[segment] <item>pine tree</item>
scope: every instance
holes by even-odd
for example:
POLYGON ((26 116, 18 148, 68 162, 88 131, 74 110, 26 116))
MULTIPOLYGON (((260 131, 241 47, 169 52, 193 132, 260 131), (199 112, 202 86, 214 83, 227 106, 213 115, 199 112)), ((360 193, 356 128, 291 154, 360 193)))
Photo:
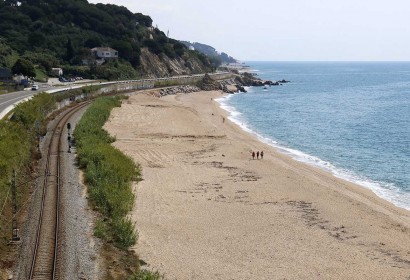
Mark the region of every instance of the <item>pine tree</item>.
POLYGON ((69 37, 66 47, 66 60, 69 61, 74 57, 74 48, 71 40, 69 37))

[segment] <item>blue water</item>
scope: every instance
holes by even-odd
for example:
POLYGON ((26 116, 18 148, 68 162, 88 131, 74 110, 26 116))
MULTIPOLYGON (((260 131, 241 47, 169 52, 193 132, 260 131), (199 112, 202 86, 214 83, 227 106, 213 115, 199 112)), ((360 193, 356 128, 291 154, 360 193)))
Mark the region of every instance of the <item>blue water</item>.
POLYGON ((231 112, 230 119, 249 131, 258 135, 261 140, 279 148, 283 152, 291 154, 295 159, 319 166, 337 176, 362 185, 373 190, 376 194, 399 206, 410 210, 410 63, 399 63, 377 62, 371 63, 351 62, 247 62, 262 79, 276 80, 287 79, 290 83, 266 89, 259 87, 249 88, 249 92, 232 95, 220 100, 223 107, 231 112))

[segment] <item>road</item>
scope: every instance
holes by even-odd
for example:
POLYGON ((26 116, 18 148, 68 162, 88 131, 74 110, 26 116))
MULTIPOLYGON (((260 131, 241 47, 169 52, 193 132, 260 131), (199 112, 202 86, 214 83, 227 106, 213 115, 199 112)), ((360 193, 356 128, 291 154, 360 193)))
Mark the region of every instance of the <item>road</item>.
POLYGON ((64 87, 53 87, 42 85, 40 85, 40 88, 36 91, 31 90, 31 89, 23 91, 14 92, 6 94, 0 94, 0 119, 4 118, 14 107, 13 105, 15 105, 26 100, 31 97, 40 92, 44 92, 51 93, 84 86, 89 84, 78 84, 80 85, 72 84, 68 84, 64 87))
MULTIPOLYGON (((43 91, 51 94, 57 92, 81 87, 94 84, 103 85, 107 85, 111 84, 143 82, 170 81, 180 79, 186 79, 190 78, 192 79, 196 78, 200 78, 204 76, 204 74, 198 74, 194 75, 186 75, 163 78, 144 79, 136 80, 117 81, 111 82, 104 82, 102 83, 98 82, 82 84, 68 84, 64 87, 59 86, 53 87, 40 85, 39 90, 35 91, 30 90, 24 91, 15 92, 7 94, 0 95, 0 120, 6 116, 14 107, 13 105, 15 105, 26 100, 36 94, 43 91)), ((221 75, 225 75, 230 73, 224 72, 218 73, 211 73, 210 76, 217 78, 221 75)))
POLYGON ((31 91, 22 91, 5 94, 0 95, 0 119, 2 119, 7 112, 5 110, 10 106, 20 101, 30 97, 37 93, 37 91, 33 91, 29 90, 31 91))

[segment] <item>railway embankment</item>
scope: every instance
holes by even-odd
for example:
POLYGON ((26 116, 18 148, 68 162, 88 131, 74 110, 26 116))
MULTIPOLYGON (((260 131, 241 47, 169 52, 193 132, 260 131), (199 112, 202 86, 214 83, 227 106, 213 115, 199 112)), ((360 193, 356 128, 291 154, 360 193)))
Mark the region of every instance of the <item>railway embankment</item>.
POLYGON ((20 237, 19 229, 26 217, 25 215, 31 196, 35 189, 35 177, 37 173, 37 168, 36 164, 41 156, 38 149, 38 139, 46 133, 47 115, 55 109, 55 104, 54 97, 47 94, 39 94, 29 101, 18 105, 15 109, 13 116, 9 119, 0 121, 0 235, 0 279, 8 279, 15 262, 20 247, 18 241, 20 237), (13 171, 15 171, 15 178, 13 181, 13 171), (12 195, 15 189, 15 196, 12 195))

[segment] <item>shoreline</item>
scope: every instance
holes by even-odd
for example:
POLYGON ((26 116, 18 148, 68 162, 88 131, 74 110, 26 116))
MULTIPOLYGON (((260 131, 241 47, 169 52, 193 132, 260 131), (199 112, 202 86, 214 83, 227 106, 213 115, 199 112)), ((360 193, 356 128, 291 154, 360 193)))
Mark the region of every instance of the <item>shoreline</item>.
POLYGON ((171 279, 288 279, 300 278, 305 279, 403 279, 410 275, 410 213, 380 198, 369 190, 336 177, 318 168, 297 161, 266 144, 228 120, 228 112, 222 109, 214 99, 222 96, 220 92, 203 92, 157 98, 139 93, 134 95, 119 108, 113 110, 109 121, 104 127, 118 140, 113 144, 142 165, 143 171, 143 181, 135 185, 136 201, 131 217, 136 222, 140 237, 138 245, 134 248, 142 260, 149 264, 150 269, 158 270, 171 279), (252 160, 250 154, 252 150, 264 150, 265 156, 263 160, 252 160))
MULTIPOLYGON (((312 156, 301 151, 286 147, 276 144, 274 140, 267 138, 250 128, 249 127, 240 125, 238 120, 233 120, 232 112, 221 106, 222 104, 218 101, 230 95, 224 93, 220 98, 216 99, 217 105, 224 115, 226 119, 227 119, 235 125, 241 130, 248 135, 261 143, 270 147, 275 150, 278 154, 282 155, 290 160, 297 162, 303 165, 306 165, 312 168, 329 175, 338 180, 344 181, 346 183, 352 186, 354 191, 361 194, 365 193, 370 192, 370 196, 374 196, 378 199, 383 203, 391 206, 408 214, 408 219, 407 224, 410 228, 410 207, 409 209, 397 205, 393 202, 375 193, 373 189, 359 183, 337 175, 333 173, 331 169, 327 169, 311 162, 301 160, 297 159, 297 155, 288 150, 293 150, 323 161, 319 158, 312 156), (273 142, 268 144, 267 141, 273 142)), ((241 94, 240 92, 235 94, 241 94)), ((368 196, 369 194, 365 195, 368 196)))
MULTIPOLYGON (((234 108, 228 105, 224 102, 230 95, 226 95, 216 100, 221 108, 227 112, 228 119, 240 127, 244 131, 252 135, 265 144, 273 147, 283 154, 288 156, 297 161, 320 169, 330 174, 339 179, 347 181, 351 183, 362 187, 373 192, 377 196, 386 201, 393 204, 397 207, 410 212, 410 204, 406 204, 404 202, 393 199, 399 195, 405 195, 410 197, 410 194, 404 192, 393 185, 393 190, 384 188, 382 182, 375 181, 369 178, 357 174, 353 171, 334 166, 331 162, 325 161, 318 157, 293 148, 280 145, 276 141, 264 136, 251 128, 246 124, 244 125, 235 115, 241 113, 234 108)), ((241 94, 241 92, 237 92, 236 94, 241 94)))

